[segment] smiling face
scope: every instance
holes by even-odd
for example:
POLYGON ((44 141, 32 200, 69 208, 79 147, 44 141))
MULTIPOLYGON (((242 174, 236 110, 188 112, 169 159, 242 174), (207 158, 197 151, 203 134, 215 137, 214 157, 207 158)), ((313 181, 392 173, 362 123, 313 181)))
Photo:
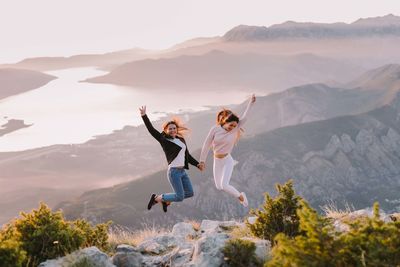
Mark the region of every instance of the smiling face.
POLYGON ((237 124, 239 124, 235 121, 231 121, 233 122, 228 122, 222 125, 224 126, 222 126, 225 130, 229 131, 233 130, 236 126, 237 128, 237 124))
POLYGON ((174 138, 176 138, 177 134, 177 126, 173 123, 171 123, 167 125, 166 128, 166 133, 170 136, 174 138))

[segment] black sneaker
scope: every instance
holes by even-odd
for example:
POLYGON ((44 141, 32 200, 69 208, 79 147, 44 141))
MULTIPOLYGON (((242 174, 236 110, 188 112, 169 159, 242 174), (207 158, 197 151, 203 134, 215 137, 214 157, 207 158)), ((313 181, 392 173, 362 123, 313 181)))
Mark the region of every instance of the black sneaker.
POLYGON ((150 199, 148 203, 148 206, 147 207, 149 211, 152 207, 154 205, 158 202, 155 201, 156 196, 157 196, 156 194, 152 194, 150 199))
POLYGON ((167 208, 170 204, 171 203, 162 201, 162 208, 164 212, 167 212, 167 208))

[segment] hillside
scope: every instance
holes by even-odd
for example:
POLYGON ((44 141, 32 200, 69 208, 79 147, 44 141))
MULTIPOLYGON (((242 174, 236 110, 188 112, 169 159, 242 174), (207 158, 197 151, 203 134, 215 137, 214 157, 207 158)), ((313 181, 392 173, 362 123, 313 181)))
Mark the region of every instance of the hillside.
POLYGON ((118 67, 108 74, 86 80, 95 83, 109 83, 134 87, 155 89, 164 91, 169 90, 173 91, 183 89, 187 90, 220 91, 228 90, 232 91, 239 90, 254 91, 262 93, 276 92, 295 85, 336 80, 340 76, 342 81, 346 81, 361 73, 362 69, 328 58, 319 57, 312 54, 303 54, 288 56, 274 56, 255 53, 246 53, 238 55, 226 53, 222 51, 212 51, 203 55, 193 56, 180 56, 175 58, 135 61, 118 67))
POLYGON ((0 68, 0 99, 4 99, 4 98, 18 94, 41 87, 57 77, 42 73, 35 71, 18 69, 4 68, 0 68))
MULTIPOLYGON (((276 129, 241 141, 232 156, 238 161, 232 179, 234 185, 247 192, 251 207, 257 207, 262 201, 262 193, 266 192, 273 193, 274 184, 283 182, 290 178, 294 180, 296 191, 316 208, 332 200, 342 206, 345 202, 353 203, 356 208, 368 207, 375 201, 379 201, 384 209, 390 211, 398 209, 398 199, 400 164, 400 127, 398 121, 400 100, 399 93, 396 99, 389 105, 359 115, 345 116, 276 129)), ((207 171, 203 174, 192 169, 190 173, 195 189, 195 197, 181 204, 172 205, 166 216, 158 210, 149 212, 145 208, 150 192, 170 192, 169 185, 165 177, 165 170, 139 180, 108 188, 87 192, 74 201, 62 203, 60 206, 70 218, 83 217, 95 221, 111 220, 123 225, 138 226, 144 223, 168 224, 186 218, 199 218, 222 219, 243 216, 246 211, 229 196, 216 190, 211 175, 211 160, 209 156, 207 171)), ((198 156, 198 150, 194 155, 198 156)))
MULTIPOLYGON (((159 145, 152 138, 142 126, 137 127, 127 126, 108 135, 99 136, 83 144, 63 145, 58 145, 18 152, 6 153, 0 153, 0 167, 3 179, 0 183, 0 193, 11 195, 18 195, 20 191, 29 188, 36 188, 44 183, 50 191, 40 189, 35 199, 28 201, 32 207, 39 201, 49 195, 53 195, 50 189, 57 189, 61 186, 74 191, 77 196, 85 191, 97 188, 110 186, 146 176, 165 168, 164 156, 160 151, 159 145)), ((372 110, 390 102, 393 97, 387 98, 387 92, 392 90, 392 83, 385 82, 373 90, 365 90, 358 88, 350 90, 346 89, 331 87, 321 84, 311 84, 291 88, 283 92, 257 98, 257 102, 250 114, 251 118, 245 126, 244 140, 258 134, 264 133, 285 126, 294 125, 351 114, 356 114, 372 110)), ((209 129, 214 124, 217 107, 213 107, 210 111, 205 111, 183 115, 187 120, 188 127, 192 130, 187 139, 191 151, 199 149, 209 129)), ((20 206, 17 202, 13 203, 9 198, 0 197, 0 203, 7 203, 11 214, 20 210, 20 206)), ((243 111, 245 103, 230 107, 239 114, 243 111)), ((63 195, 59 194, 58 201, 54 200, 52 204, 66 199, 63 195)), ((159 129, 161 122, 155 122, 155 126, 159 129)), ((386 77, 391 72, 382 72, 386 77)), ((396 71, 391 74, 396 76, 396 71)))

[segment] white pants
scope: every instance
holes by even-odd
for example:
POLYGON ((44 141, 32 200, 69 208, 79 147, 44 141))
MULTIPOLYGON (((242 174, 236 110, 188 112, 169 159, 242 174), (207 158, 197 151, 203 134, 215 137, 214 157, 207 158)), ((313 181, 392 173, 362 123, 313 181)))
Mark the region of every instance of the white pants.
POLYGON ((223 158, 218 158, 214 157, 214 162, 213 171, 215 184, 217 188, 217 189, 222 190, 232 195, 237 198, 241 195, 239 191, 235 188, 229 184, 231 177, 234 165, 234 161, 230 154, 229 154, 223 158))

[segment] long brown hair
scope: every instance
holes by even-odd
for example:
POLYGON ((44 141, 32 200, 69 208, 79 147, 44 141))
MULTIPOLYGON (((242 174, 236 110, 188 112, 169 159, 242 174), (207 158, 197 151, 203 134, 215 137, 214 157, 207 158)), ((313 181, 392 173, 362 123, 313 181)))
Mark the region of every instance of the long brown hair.
MULTIPOLYGON (((238 123, 239 121, 239 117, 234 113, 231 110, 223 108, 223 110, 217 113, 217 124, 221 126, 222 126, 226 123, 232 122, 234 121, 238 123)), ((237 134, 236 140, 236 144, 244 131, 243 127, 242 129, 241 127, 237 134)))
POLYGON ((163 123, 162 127, 163 131, 164 134, 168 135, 166 131, 167 131, 167 129, 170 124, 174 124, 176 126, 177 130, 177 136, 183 138, 190 132, 189 128, 187 128, 179 117, 173 117, 171 120, 164 123, 163 123))

